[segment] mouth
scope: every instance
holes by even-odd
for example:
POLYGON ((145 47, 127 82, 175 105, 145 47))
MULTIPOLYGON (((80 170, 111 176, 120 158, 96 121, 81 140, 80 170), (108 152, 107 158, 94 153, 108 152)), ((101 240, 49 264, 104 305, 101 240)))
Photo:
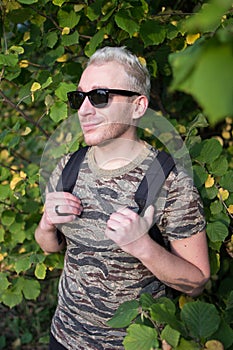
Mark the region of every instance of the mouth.
POLYGON ((94 130, 101 125, 99 124, 101 123, 84 123, 81 125, 82 127, 83 132, 88 132, 94 130))

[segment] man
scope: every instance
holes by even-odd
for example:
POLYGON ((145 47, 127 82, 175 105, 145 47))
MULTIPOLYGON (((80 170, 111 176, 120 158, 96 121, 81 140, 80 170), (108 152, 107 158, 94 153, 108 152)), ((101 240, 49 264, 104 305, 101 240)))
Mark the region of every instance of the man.
POLYGON ((56 186, 69 156, 63 158, 51 176, 45 203, 45 210, 35 234, 36 240, 44 251, 50 253, 60 251, 66 246, 64 267, 59 286, 58 304, 52 323, 50 349, 94 349, 123 349, 122 341, 125 334, 124 330, 112 329, 106 326, 106 321, 111 317, 122 302, 136 298, 141 293, 149 291, 154 297, 164 295, 166 286, 193 296, 200 294, 210 274, 205 230, 205 222, 201 210, 201 205, 197 190, 193 187, 191 179, 181 170, 172 171, 164 183, 162 192, 166 192, 166 198, 158 198, 159 206, 150 205, 142 216, 131 210, 135 205, 134 194, 152 160, 157 156, 158 152, 137 137, 136 125, 147 109, 150 86, 148 71, 137 58, 124 48, 116 48, 104 47, 92 56, 80 79, 77 92, 71 93, 69 97, 73 106, 77 108, 80 122, 86 144, 90 147, 81 166, 78 178, 72 194, 64 192, 56 192, 56 186), (170 250, 166 249, 157 243, 147 233, 155 220, 165 239, 170 245, 170 250), (62 237, 57 235, 57 225, 62 233, 62 237))

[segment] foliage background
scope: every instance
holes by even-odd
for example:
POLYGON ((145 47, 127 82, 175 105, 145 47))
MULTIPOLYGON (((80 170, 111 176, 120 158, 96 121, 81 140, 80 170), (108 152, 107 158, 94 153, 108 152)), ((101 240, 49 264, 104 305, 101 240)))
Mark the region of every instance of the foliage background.
MULTIPOLYGON (((106 45, 115 46, 125 45, 147 63, 152 79, 152 87, 150 107, 168 118, 184 139, 192 157, 195 181, 205 205, 212 277, 200 299, 214 305, 225 323, 226 339, 232 337, 232 317, 226 317, 226 310, 233 310, 232 278, 233 274, 232 253, 233 249, 232 226, 233 204, 233 153, 232 130, 233 104, 233 33, 232 0, 190 1, 110 0, 84 1, 44 0, 1 0, 0 5, 1 14, 0 91, 1 119, 0 126, 0 155, 1 159, 0 180, 0 243, 0 313, 8 312, 9 317, 1 319, 0 349, 42 349, 48 338, 48 331, 51 317, 56 301, 56 286, 63 259, 62 254, 44 255, 34 241, 34 231, 39 221, 43 208, 39 186, 40 161, 45 144, 57 127, 69 114, 66 93, 75 89, 87 58, 98 48, 106 45)), ((61 147, 54 157, 59 157, 66 149, 61 147)), ((78 147, 79 138, 72 140, 72 147, 78 147)), ((233 346, 229 340, 225 345, 228 350, 233 346)), ((142 136, 150 139, 149 131, 142 136)))

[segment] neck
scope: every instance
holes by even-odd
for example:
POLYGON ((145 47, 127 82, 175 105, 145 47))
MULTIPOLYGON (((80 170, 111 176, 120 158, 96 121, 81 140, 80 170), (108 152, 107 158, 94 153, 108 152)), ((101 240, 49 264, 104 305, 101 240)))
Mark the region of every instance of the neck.
POLYGON ((100 168, 105 169, 111 170, 119 168, 128 164, 139 155, 142 150, 144 146, 144 142, 136 137, 133 139, 119 138, 107 141, 98 146, 94 146, 94 154, 95 160, 97 164, 100 168))

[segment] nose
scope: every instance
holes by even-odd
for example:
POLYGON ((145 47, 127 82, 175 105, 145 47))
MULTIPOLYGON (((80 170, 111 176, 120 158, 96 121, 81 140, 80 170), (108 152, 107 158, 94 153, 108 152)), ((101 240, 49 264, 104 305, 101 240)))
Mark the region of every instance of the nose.
POLYGON ((88 96, 86 96, 81 106, 78 111, 79 115, 81 116, 90 115, 88 114, 93 114, 95 112, 95 108, 94 107, 89 100, 88 96))

